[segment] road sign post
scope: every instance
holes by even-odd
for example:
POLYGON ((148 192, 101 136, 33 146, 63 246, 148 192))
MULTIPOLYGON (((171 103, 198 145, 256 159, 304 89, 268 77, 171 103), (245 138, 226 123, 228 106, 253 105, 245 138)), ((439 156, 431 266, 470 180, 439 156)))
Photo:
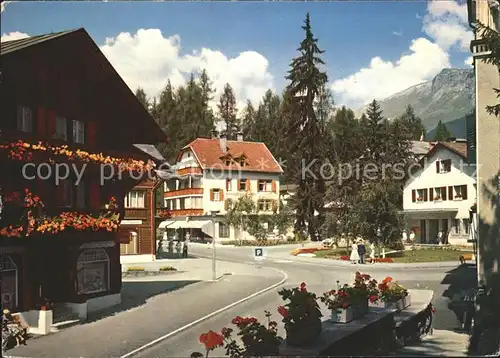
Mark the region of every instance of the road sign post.
POLYGON ((262 261, 264 258, 264 252, 263 248, 254 248, 254 259, 257 261, 262 261))

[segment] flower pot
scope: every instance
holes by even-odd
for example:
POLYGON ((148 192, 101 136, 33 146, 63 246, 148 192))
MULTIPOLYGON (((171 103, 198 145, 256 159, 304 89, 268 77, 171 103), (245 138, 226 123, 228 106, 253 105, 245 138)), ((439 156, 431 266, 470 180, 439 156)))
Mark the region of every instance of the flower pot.
POLYGON ((385 302, 385 308, 394 309, 398 311, 399 311, 403 310, 411 305, 411 296, 409 295, 407 296, 402 298, 397 301, 393 302, 385 302))
POLYGON ((335 323, 348 323, 359 318, 360 318, 366 314, 368 310, 368 300, 363 300, 351 305, 347 308, 340 308, 332 310, 331 321, 335 323))
POLYGON ((289 325, 288 327, 285 327, 286 333, 286 339, 287 345, 292 346, 302 346, 306 345, 311 342, 318 337, 321 332, 321 321, 319 317, 317 318, 313 318, 289 325))

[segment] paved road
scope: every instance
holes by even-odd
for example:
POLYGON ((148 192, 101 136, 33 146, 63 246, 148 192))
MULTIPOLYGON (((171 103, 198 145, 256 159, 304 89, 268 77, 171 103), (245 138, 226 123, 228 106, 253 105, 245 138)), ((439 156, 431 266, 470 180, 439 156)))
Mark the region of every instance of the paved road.
MULTIPOLYGON (((267 249, 267 258, 260 264, 265 267, 272 267, 285 271, 288 275, 288 280, 284 287, 293 287, 305 281, 312 292, 321 293, 335 287, 338 279, 341 283, 351 281, 356 270, 368 273, 380 280, 389 274, 408 288, 424 288, 436 291, 434 299, 439 314, 447 310, 447 301, 441 297, 446 287, 440 284, 449 269, 443 268, 421 268, 409 269, 397 268, 389 270, 385 267, 374 265, 334 266, 326 260, 317 261, 317 263, 296 259, 289 257, 290 249, 284 248, 267 249)), ((132 357, 145 358, 154 358, 175 356, 184 357, 189 356, 191 352, 198 350, 202 352, 202 347, 198 340, 201 333, 211 330, 218 330, 229 325, 232 318, 238 315, 245 316, 253 316, 264 320, 264 310, 276 312, 276 307, 283 302, 277 294, 277 289, 257 297, 243 304, 239 305, 196 326, 161 342, 132 357)), ((253 251, 249 248, 232 248, 218 247, 216 251, 218 260, 245 263, 256 265, 253 259, 253 251)), ((193 245, 190 249, 191 254, 207 257, 211 257, 212 253, 211 248, 200 245, 193 245)), ((458 325, 453 316, 451 320, 448 318, 436 321, 435 328, 440 328, 458 325)), ((224 350, 212 352, 212 356, 224 356, 224 350)), ((274 318, 279 321, 279 316, 275 313, 274 318)))

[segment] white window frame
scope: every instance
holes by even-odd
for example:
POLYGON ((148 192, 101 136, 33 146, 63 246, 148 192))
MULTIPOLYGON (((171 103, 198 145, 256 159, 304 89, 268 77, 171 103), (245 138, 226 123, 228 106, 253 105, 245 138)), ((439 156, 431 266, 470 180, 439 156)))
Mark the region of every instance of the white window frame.
POLYGON ((262 199, 260 201, 259 199, 258 207, 259 211, 267 212, 272 211, 273 204, 271 199, 262 199))
POLYGON ((145 208, 145 191, 138 190, 134 190, 130 192, 125 196, 124 205, 125 208, 145 208))
POLYGON ((60 116, 56 117, 54 138, 61 139, 67 141, 67 119, 64 117, 58 117, 60 116))
POLYGON ((441 201, 443 200, 442 189, 441 187, 435 187, 434 190, 434 198, 431 198, 435 201, 441 201), (439 196, 440 198, 441 199, 434 200, 435 196, 436 197, 439 196))
POLYGON ((451 167, 452 165, 451 160, 447 159, 443 160, 440 160, 439 163, 439 173, 442 174, 451 172, 451 167), (449 170, 446 170, 445 162, 449 162, 450 164, 449 170))
POLYGON ((26 133, 30 133, 33 132, 33 114, 31 108, 24 106, 18 106, 17 121, 17 128, 21 131, 26 133))
POLYGON ((425 197, 424 194, 424 189, 417 189, 416 192, 416 201, 418 202, 423 202, 425 197), (419 196, 420 197, 423 199, 420 201, 418 200, 419 196))
POLYGON ((221 190, 219 189, 213 189, 213 201, 221 201, 221 190))
POLYGON ((230 229, 229 225, 225 224, 226 223, 219 222, 219 228, 218 232, 219 236, 217 237, 222 238, 229 238, 230 236, 230 229), (221 235, 221 231, 222 233, 224 235, 221 235))
POLYGON ((453 186, 453 191, 454 195, 453 200, 463 200, 462 184, 457 186, 453 186))
POLYGON ((79 255, 77 262, 77 289, 79 294, 93 294, 97 293, 106 292, 110 290, 110 260, 108 255, 105 249, 100 248, 96 249, 91 249, 83 250, 79 255), (79 279, 79 273, 83 270, 85 270, 85 266, 91 264, 95 264, 97 263, 103 263, 106 265, 105 268, 107 278, 104 289, 95 290, 91 291, 81 291, 81 283, 79 279))
POLYGON ((238 192, 239 191, 245 191, 247 187, 248 183, 248 179, 247 178, 243 178, 239 180, 238 192), (241 186, 244 182, 245 184, 243 189, 241 189, 241 186))
POLYGON ((263 180, 259 180, 259 192, 272 192, 272 180, 269 180, 265 179, 263 180))
POLYGON ((85 129, 84 122, 77 120, 73 120, 73 126, 72 130, 73 134, 73 142, 75 143, 84 144, 85 142, 85 129))

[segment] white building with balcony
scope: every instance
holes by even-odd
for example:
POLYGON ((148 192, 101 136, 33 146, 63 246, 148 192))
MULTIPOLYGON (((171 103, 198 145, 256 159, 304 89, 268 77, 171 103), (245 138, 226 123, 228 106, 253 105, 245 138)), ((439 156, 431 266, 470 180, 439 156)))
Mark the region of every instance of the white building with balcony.
POLYGON ((431 149, 420 161, 421 166, 415 170, 405 184, 403 196, 403 207, 406 220, 406 232, 415 232, 415 239, 416 243, 438 244, 438 235, 440 231, 446 243, 458 245, 467 245, 470 227, 469 218, 469 210, 476 201, 476 165, 467 163, 467 143, 460 141, 454 142, 438 142, 432 145, 431 149))
POLYGON ((169 236, 173 234, 174 230, 179 229, 183 237, 188 233, 191 240, 201 239, 209 237, 218 240, 234 240, 244 234, 232 227, 228 226, 225 220, 225 216, 233 203, 243 195, 251 195, 255 202, 260 212, 272 214, 279 204, 279 180, 283 170, 272 154, 264 143, 244 141, 242 135, 238 134, 238 140, 228 140, 223 136, 218 137, 214 134, 211 138, 197 138, 181 150, 173 167, 176 172, 175 176, 164 181, 164 215, 158 214, 166 219, 159 225, 159 229, 166 229, 169 236), (213 216, 216 211, 214 233, 213 216))

